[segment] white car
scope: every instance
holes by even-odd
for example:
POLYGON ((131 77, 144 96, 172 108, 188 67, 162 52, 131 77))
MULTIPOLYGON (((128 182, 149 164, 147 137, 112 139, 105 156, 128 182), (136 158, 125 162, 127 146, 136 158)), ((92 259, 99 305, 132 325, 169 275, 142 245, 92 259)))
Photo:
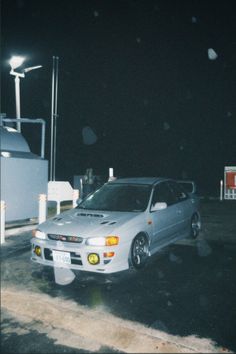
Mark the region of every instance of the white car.
POLYGON ((170 179, 146 177, 148 178, 130 178, 118 179, 107 183, 79 203, 77 207, 56 216, 39 225, 31 241, 32 247, 31 260, 44 265, 101 273, 112 273, 128 269, 130 267, 137 269, 143 267, 149 257, 165 246, 182 238, 191 237, 197 237, 201 227, 201 222, 197 199, 193 195, 189 195, 178 182, 170 179))

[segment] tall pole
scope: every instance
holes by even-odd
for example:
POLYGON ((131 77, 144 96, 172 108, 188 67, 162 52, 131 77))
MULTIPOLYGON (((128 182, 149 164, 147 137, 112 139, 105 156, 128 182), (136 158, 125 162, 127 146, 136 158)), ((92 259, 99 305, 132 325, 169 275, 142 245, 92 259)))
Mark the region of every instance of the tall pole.
POLYGON ((59 57, 57 57, 53 56, 53 60, 52 79, 52 92, 51 113, 51 143, 50 164, 50 181, 55 181, 56 156, 56 144, 57 124, 57 116, 58 118, 57 109, 57 105, 58 85, 58 63, 59 57))
POLYGON ((58 88, 58 62, 59 58, 57 57, 55 57, 55 92, 54 109, 54 123, 55 127, 54 134, 54 157, 53 174, 53 180, 55 181, 56 163, 56 158, 57 140, 57 121, 58 115, 57 110, 57 106, 58 88))
POLYGON ((50 156, 50 181, 54 180, 53 179, 53 160, 54 152, 53 154, 54 144, 54 97, 55 99, 54 94, 55 70, 55 63, 54 58, 53 56, 53 60, 52 77, 52 90, 51 107, 51 139, 50 156))
POLYGON ((16 75, 15 78, 15 92, 16 110, 16 116, 17 120, 18 120, 16 124, 17 124, 17 131, 20 132, 21 132, 21 124, 20 120, 21 116, 20 105, 20 79, 18 75, 16 75))

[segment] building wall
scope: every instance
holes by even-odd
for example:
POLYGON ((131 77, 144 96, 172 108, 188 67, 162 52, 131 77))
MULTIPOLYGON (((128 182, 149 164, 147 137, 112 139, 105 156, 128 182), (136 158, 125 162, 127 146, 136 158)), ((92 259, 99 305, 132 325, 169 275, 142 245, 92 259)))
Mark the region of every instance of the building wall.
POLYGON ((4 157, 0 157, 1 174, 0 185, 0 198, 6 202, 6 221, 22 220, 36 217, 38 216, 39 198, 39 194, 47 194, 48 172, 48 161, 40 159, 14 158, 15 157, 8 158, 4 157))

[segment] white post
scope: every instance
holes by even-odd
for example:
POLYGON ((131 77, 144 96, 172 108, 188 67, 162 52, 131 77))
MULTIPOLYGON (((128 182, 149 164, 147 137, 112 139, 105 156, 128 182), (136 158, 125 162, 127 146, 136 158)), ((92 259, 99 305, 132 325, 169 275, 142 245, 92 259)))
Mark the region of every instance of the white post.
POLYGON ((80 178, 80 188, 81 198, 83 198, 83 180, 84 179, 80 178))
POLYGON ((223 199, 223 180, 220 180, 220 201, 224 200, 223 199))
POLYGON ((1 215, 0 226, 0 231, 1 243, 2 245, 5 241, 5 211, 6 207, 5 202, 1 200, 0 203, 0 211, 1 215))
POLYGON ((60 201, 57 201, 57 212, 56 213, 57 215, 60 214, 60 201))
POLYGON ((79 190, 78 189, 74 189, 73 192, 73 207, 74 209, 77 205, 77 201, 79 198, 79 190))
POLYGON ((109 168, 109 178, 111 178, 115 175, 114 174, 113 168, 109 168))
POLYGON ((113 168, 109 168, 109 176, 108 181, 112 181, 116 179, 116 177, 114 177, 114 172, 113 168))
POLYGON ((46 214, 47 208, 47 196, 44 194, 40 194, 39 197, 39 215, 38 220, 39 224, 45 221, 46 221, 46 216, 47 212, 46 214))

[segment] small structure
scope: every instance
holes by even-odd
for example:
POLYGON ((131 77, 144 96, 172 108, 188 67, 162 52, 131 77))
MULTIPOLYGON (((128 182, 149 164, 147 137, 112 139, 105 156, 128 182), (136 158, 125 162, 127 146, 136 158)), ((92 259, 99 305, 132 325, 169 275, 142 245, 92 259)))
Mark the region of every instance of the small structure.
POLYGON ((74 183, 73 181, 74 188, 78 189, 79 190, 80 198, 82 199, 95 190, 100 184, 100 177, 93 174, 93 169, 91 168, 87 168, 86 171, 84 175, 78 175, 74 176, 74 183))
MULTIPOLYGON (((47 194, 48 172, 48 161, 44 159, 44 137, 42 133, 41 156, 32 153, 28 144, 22 134, 16 130, 3 124, 10 121, 14 122, 16 119, 6 119, 4 118, 0 120, 0 165, 1 169, 0 182, 0 190, 1 200, 5 202, 6 208, 6 222, 33 218, 38 216, 39 204, 39 194, 47 194)), ((22 123, 42 123, 42 132, 45 132, 45 125, 43 120, 39 119, 28 119, 22 119, 22 123)))
POLYGON ((225 166, 224 171, 224 199, 229 200, 236 200, 236 166, 225 166))
POLYGON ((79 191, 80 198, 83 199, 89 194, 91 193, 100 187, 109 180, 109 181, 115 179, 113 175, 113 169, 109 169, 109 177, 108 179, 106 175, 94 175, 93 173, 93 169, 89 167, 84 175, 74 175, 73 185, 75 189, 78 189, 79 191))
POLYGON ((61 213, 60 212, 60 205, 62 201, 72 201, 73 207, 76 207, 77 203, 77 201, 79 198, 79 190, 77 189, 73 189, 68 181, 49 181, 48 184, 48 191, 47 200, 50 201, 55 201, 57 204, 57 214, 61 213))

